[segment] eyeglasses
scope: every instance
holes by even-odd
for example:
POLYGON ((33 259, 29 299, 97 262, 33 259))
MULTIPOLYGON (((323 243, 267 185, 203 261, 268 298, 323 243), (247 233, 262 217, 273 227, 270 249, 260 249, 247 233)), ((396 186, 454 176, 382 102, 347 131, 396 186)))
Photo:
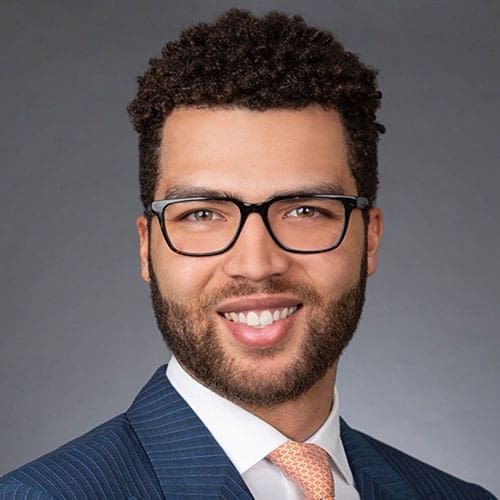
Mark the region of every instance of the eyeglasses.
POLYGON ((151 203, 147 212, 155 214, 158 218, 165 241, 173 252, 188 256, 210 256, 220 254, 230 249, 236 241, 249 215, 254 212, 260 215, 271 237, 279 247, 289 252, 307 254, 326 252, 337 248, 341 243, 346 233, 352 209, 366 210, 370 206, 368 198, 342 195, 316 194, 307 194, 296 196, 275 196, 261 203, 252 204, 234 198, 222 197, 218 198, 198 196, 158 200, 151 203))

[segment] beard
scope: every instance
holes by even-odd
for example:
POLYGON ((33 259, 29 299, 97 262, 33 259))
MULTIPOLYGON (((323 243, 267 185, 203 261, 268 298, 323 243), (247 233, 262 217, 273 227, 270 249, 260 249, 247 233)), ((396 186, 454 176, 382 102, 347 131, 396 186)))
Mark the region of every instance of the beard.
POLYGON ((337 298, 324 298, 312 287, 280 277, 271 277, 259 286, 245 281, 240 281, 199 296, 188 303, 181 303, 168 299, 162 295, 151 261, 149 262, 152 303, 158 326, 171 352, 185 369, 205 386, 232 402, 255 407, 269 407, 296 399, 321 379, 337 360, 351 339, 360 319, 365 297, 366 279, 366 257, 362 263, 360 277, 356 285, 337 298), (306 322, 306 333, 298 354, 285 365, 279 372, 270 374, 259 369, 259 360, 275 356, 283 349, 278 346, 251 351, 251 362, 242 363, 241 359, 226 352, 218 334, 215 323, 210 317, 222 300, 256 294, 291 293, 301 300, 303 306, 310 306, 306 322))

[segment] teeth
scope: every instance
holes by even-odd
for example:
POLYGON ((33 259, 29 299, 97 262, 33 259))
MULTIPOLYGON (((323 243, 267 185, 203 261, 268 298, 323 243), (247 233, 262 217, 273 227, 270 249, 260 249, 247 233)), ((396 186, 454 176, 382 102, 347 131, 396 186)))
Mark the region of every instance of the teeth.
POLYGON ((297 306, 292 306, 274 310, 264 310, 259 313, 255 311, 250 311, 246 314, 242 312, 237 313, 233 312, 223 314, 225 318, 230 321, 242 323, 252 327, 263 328, 279 320, 290 316, 297 311, 297 306))
MULTIPOLYGON (((259 317, 255 312, 251 311, 247 314, 246 322, 248 326, 259 326, 260 322, 260 318, 259 317)), ((240 319, 242 315, 244 318, 244 316, 241 312, 240 315, 240 319)))
POLYGON ((265 310, 261 312, 259 320, 260 320, 260 325, 265 326, 272 324, 274 320, 273 319, 273 315, 269 310, 265 310))

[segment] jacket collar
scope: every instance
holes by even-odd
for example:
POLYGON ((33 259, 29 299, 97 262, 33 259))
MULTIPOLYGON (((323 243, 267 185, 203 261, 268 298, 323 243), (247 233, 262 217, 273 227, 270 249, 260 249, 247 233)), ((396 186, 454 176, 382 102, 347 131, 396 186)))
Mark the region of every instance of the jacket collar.
POLYGON ((417 495, 407 482, 380 454, 369 441, 368 437, 362 433, 352 429, 341 418, 341 437, 355 482, 356 487, 362 500, 370 500, 401 499, 410 500, 417 499, 417 495))
POLYGON ((169 499, 183 499, 187 497, 194 499, 205 499, 209 497, 238 500, 250 500, 252 497, 241 477, 222 449, 205 427, 201 421, 172 386, 165 375, 165 366, 161 366, 139 394, 126 414, 132 426, 147 453, 164 495, 169 499))
MULTIPOLYGON (((165 375, 165 366, 161 366, 139 394, 128 411, 127 416, 149 458, 164 495, 169 499, 183 499, 187 497, 201 500, 211 497, 230 500, 251 500, 252 496, 235 467, 201 421, 172 386, 165 375)), ((416 499, 415 493, 401 476, 380 454, 373 446, 365 435, 352 429, 341 419, 341 437, 361 500, 403 499, 407 500, 416 499)))

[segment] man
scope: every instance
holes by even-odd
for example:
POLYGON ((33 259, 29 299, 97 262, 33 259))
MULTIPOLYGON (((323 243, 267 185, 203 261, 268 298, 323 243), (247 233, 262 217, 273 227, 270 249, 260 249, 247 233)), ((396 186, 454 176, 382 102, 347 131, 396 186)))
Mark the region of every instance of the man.
POLYGON ((302 19, 273 14, 260 18, 233 9, 212 25, 201 24, 185 31, 178 41, 167 44, 139 82, 139 93, 128 109, 139 136, 141 198, 146 211, 137 219, 142 278, 149 283, 157 322, 173 355, 167 368, 161 366, 128 411, 78 439, 2 478, 1 498, 333 498, 342 499, 415 498, 478 499, 494 497, 482 488, 452 477, 352 429, 340 419, 335 380, 339 356, 352 337, 361 314, 367 277, 375 272, 382 229, 382 212, 375 206, 377 187, 377 140, 383 128, 374 118, 382 97, 376 87, 375 72, 344 50, 331 34, 306 26, 302 19))

